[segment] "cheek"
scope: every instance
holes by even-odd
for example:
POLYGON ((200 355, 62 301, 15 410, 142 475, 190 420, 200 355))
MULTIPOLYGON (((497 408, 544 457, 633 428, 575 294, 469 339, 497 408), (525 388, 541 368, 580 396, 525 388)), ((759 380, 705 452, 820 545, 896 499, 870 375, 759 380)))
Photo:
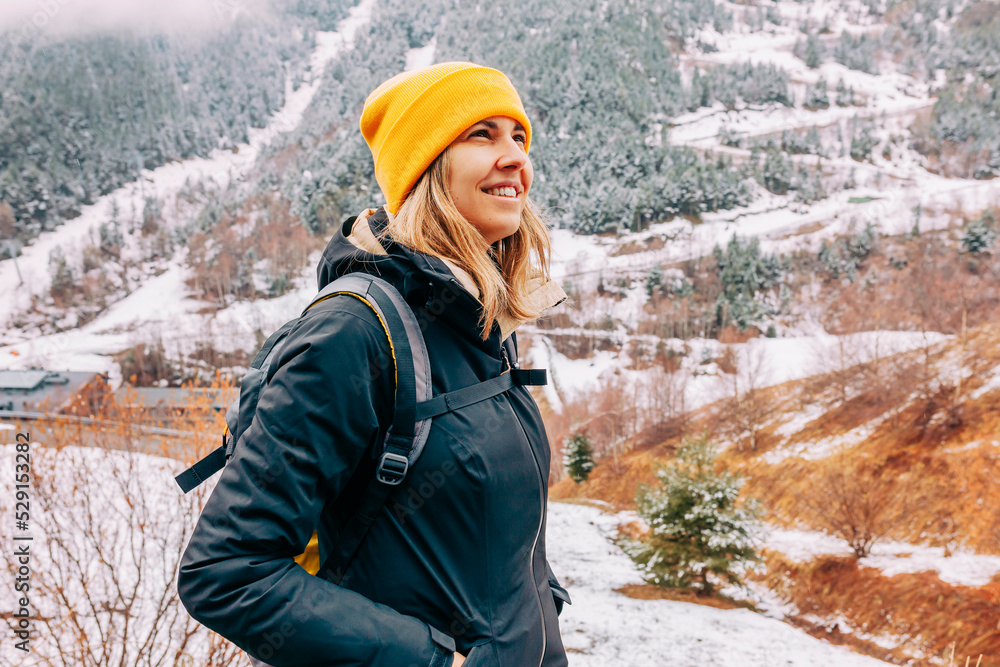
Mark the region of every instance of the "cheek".
POLYGON ((448 180, 448 184, 452 192, 452 196, 457 202, 460 198, 466 200, 474 196, 482 179, 488 174, 488 167, 482 166, 483 157, 475 151, 463 146, 458 149, 453 149, 452 158, 452 163, 448 180))
POLYGON ((468 213, 465 208, 472 206, 477 192, 477 182, 466 174, 463 174, 451 179, 450 184, 451 196, 456 205, 464 215, 468 217, 468 213))

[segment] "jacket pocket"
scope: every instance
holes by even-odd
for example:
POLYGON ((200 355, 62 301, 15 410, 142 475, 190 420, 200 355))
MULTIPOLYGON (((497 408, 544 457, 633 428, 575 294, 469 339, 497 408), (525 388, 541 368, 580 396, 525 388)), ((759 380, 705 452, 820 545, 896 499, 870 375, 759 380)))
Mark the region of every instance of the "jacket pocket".
POLYGON ((453 664, 453 653, 449 653, 437 646, 435 652, 427 667, 446 667, 453 664))
POLYGON ((557 613, 557 616, 561 614, 564 604, 572 604, 571 599, 567 591, 563 588, 550 580, 549 585, 552 595, 557 613))
POLYGON ((474 646, 470 651, 462 667, 486 667, 495 665, 493 640, 491 639, 485 643, 474 646))

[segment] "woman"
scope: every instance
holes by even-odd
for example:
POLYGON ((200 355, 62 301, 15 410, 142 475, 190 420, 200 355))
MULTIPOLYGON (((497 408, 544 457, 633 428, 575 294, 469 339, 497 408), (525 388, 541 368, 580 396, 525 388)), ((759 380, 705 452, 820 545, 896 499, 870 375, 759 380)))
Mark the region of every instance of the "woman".
MULTIPOLYGON (((394 378, 385 363, 393 351, 375 314, 357 299, 338 297, 319 303, 298 321, 282 349, 271 380, 262 391, 254 419, 205 508, 181 563, 177 589, 192 616, 270 665, 300 665, 560 667, 567 663, 558 628, 557 609, 567 599, 544 558, 549 452, 542 419, 524 386, 435 418, 424 451, 386 503, 337 586, 309 574, 293 561, 316 530, 322 554, 329 552, 358 492, 372 476, 372 459, 392 418, 394 378)), ((330 242, 319 268, 320 287, 354 270, 376 273, 394 285, 413 309, 426 340, 435 395, 498 377, 516 364, 503 344, 516 326, 566 297, 547 277, 548 237, 528 198, 533 172, 528 152, 531 128, 518 95, 502 72, 468 63, 447 63, 390 78, 369 96, 360 122, 387 205, 348 220, 330 242)))

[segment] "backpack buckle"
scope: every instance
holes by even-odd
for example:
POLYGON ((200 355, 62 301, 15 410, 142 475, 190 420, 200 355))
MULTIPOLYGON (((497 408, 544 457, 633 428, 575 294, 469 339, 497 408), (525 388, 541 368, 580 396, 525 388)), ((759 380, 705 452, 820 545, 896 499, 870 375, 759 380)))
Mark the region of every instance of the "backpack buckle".
POLYGON ((385 484, 393 486, 400 484, 405 477, 408 469, 408 459, 398 454, 387 452, 382 455, 376 471, 376 479, 385 484))

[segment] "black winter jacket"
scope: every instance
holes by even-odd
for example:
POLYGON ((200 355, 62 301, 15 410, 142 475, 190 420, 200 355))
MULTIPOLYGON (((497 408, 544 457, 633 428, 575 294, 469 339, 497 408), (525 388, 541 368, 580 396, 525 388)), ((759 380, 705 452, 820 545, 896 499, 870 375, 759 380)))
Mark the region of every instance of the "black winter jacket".
MULTIPOLYGON (((452 650, 468 655, 466 667, 564 667, 567 662, 558 627, 557 606, 565 597, 545 559, 545 524, 550 453, 541 417, 527 389, 518 386, 492 399, 435 418, 427 444, 402 485, 396 487, 349 566, 340 587, 309 574, 293 561, 316 530, 324 558, 374 469, 374 452, 391 420, 394 382, 389 343, 373 311, 356 299, 342 295, 314 306, 293 328, 270 371, 274 374, 261 393, 257 413, 208 501, 182 558, 177 589, 190 615, 259 659, 274 666, 425 667, 450 664, 452 650)), ((332 238, 319 267, 319 288, 343 274, 360 270, 376 273, 393 283, 413 307, 426 339, 435 395, 494 378, 507 368, 498 326, 483 341, 478 327, 480 305, 439 259, 390 244, 384 257, 361 252, 348 240, 353 218, 332 238)), ((381 209, 372 226, 385 219, 381 209)))

